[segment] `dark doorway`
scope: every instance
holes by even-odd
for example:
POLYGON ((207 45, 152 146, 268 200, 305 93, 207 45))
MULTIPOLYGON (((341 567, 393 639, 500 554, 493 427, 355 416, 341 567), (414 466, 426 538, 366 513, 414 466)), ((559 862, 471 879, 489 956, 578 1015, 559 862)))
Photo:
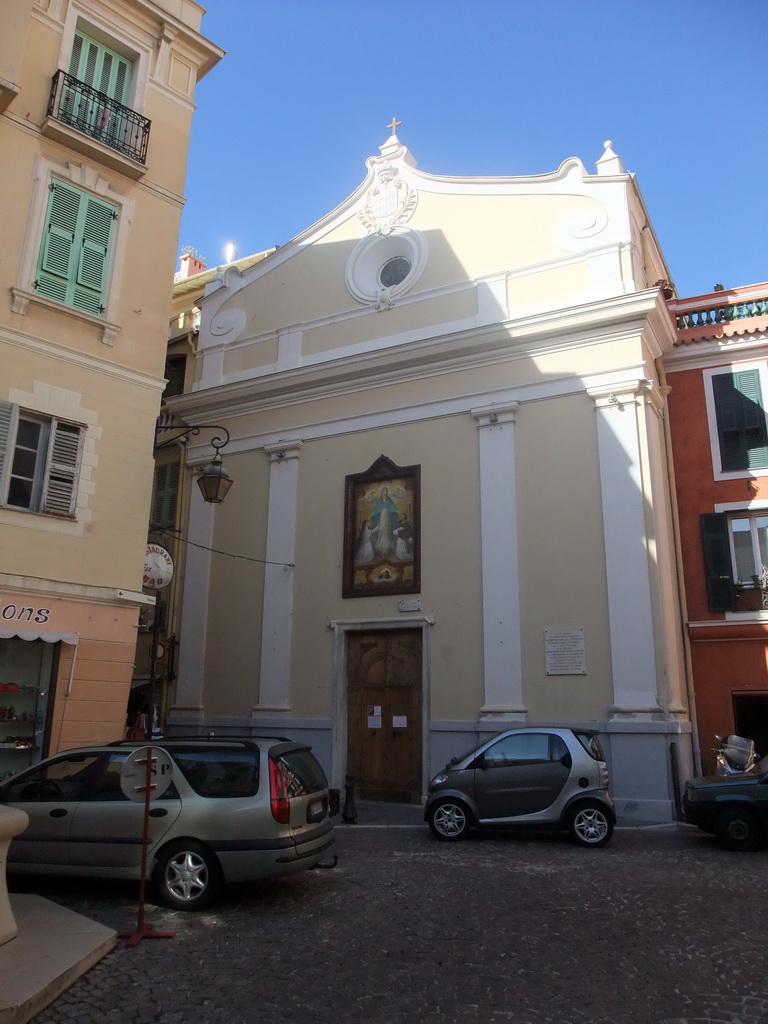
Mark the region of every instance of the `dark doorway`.
POLYGON ((734 725, 736 734, 754 740, 756 749, 760 756, 768 755, 768 694, 748 693, 750 694, 733 694, 734 725))

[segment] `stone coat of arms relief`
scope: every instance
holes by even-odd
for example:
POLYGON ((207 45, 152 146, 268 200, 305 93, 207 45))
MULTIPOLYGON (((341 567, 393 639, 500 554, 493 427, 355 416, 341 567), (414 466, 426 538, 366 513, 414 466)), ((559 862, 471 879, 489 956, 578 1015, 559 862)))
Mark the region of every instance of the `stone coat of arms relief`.
POLYGON ((400 178, 398 169, 389 161, 385 160, 376 168, 376 182, 368 191, 365 204, 357 213, 368 234, 388 235, 398 226, 406 223, 411 217, 416 207, 418 196, 417 190, 411 188, 400 178))

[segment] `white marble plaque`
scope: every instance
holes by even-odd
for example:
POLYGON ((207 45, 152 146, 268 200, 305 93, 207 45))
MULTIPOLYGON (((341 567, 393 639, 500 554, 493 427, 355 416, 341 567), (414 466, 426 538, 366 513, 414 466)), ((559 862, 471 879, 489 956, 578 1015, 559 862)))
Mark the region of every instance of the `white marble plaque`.
POLYGON ((580 628, 565 630, 544 630, 546 671, 547 675, 557 675, 586 674, 586 664, 584 630, 580 628))

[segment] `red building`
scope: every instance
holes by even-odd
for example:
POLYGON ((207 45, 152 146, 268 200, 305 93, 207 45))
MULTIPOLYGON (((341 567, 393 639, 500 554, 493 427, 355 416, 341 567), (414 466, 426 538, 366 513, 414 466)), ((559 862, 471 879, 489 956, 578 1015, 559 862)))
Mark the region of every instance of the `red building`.
POLYGON ((768 282, 668 302, 679 332, 676 347, 664 360, 669 393, 668 405, 675 471, 681 552, 685 581, 687 641, 690 654, 690 678, 695 698, 697 731, 703 770, 713 771, 715 734, 737 733, 754 739, 759 753, 768 754, 768 420, 768 282))

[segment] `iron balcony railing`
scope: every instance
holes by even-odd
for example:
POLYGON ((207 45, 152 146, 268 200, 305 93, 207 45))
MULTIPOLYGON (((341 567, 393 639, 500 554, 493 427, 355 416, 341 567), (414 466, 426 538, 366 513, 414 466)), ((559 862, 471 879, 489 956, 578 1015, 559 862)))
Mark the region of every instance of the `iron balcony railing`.
POLYGON ((63 71, 59 70, 53 77, 47 114, 140 163, 145 164, 151 122, 143 116, 63 71))
POLYGON ((768 297, 745 301, 737 301, 729 304, 717 303, 711 303, 700 309, 676 313, 677 329, 697 328, 768 315, 768 297))

